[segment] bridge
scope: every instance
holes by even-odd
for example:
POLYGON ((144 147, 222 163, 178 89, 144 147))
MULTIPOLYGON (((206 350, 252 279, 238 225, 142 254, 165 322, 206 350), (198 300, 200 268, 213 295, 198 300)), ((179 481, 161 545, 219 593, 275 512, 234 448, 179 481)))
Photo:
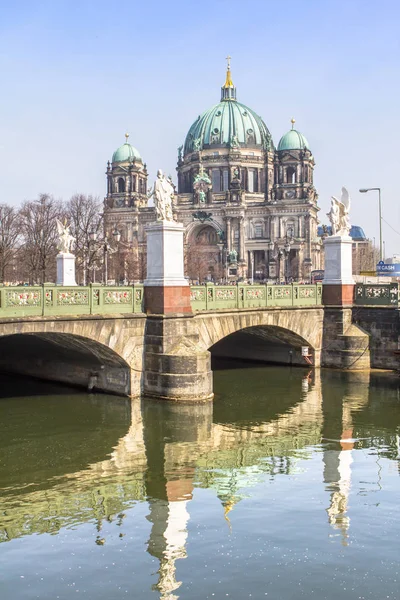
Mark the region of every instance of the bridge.
POLYGON ((353 304, 336 306, 323 303, 323 285, 234 285, 218 286, 211 284, 190 287, 192 314, 146 314, 144 284, 115 287, 96 285, 69 288, 47 284, 33 287, 0 287, 0 370, 131 396, 145 395, 164 399, 202 401, 212 398, 211 356, 252 359, 294 365, 306 365, 300 348, 309 347, 310 361, 314 367, 327 366, 359 370, 371 368, 396 368, 399 336, 398 284, 376 285, 356 284, 353 304))

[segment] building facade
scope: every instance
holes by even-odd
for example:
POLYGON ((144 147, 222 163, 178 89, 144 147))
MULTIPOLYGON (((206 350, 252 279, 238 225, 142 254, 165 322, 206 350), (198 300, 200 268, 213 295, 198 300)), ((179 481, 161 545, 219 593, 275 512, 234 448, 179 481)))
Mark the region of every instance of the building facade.
MULTIPOLYGON (((185 225, 185 244, 186 272, 190 279, 223 281, 241 279, 278 281, 309 280, 311 271, 321 267, 321 242, 317 232, 318 218, 317 193, 313 183, 314 159, 305 136, 294 128, 294 119, 291 128, 280 140, 276 148, 265 122, 253 110, 238 101, 229 63, 226 78, 221 90, 220 102, 199 116, 190 128, 183 145, 178 150, 177 174, 178 184, 174 204, 174 217, 185 225)), ((155 220, 154 207, 148 206, 147 171, 138 151, 127 142, 115 152, 107 168, 107 192, 104 215, 107 233, 117 230, 121 233, 123 247, 136 256, 135 260, 143 271, 145 263, 145 225, 155 220)))

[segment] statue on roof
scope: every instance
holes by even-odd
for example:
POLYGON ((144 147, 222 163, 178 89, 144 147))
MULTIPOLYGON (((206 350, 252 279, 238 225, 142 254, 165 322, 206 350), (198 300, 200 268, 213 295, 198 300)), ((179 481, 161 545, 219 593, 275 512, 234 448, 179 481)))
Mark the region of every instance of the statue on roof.
POLYGON ((205 172, 201 164, 200 169, 198 173, 194 176, 193 188, 195 197, 195 201, 201 204, 205 204, 207 199, 207 195, 212 186, 211 180, 206 171, 205 172))
POLYGON ((350 227, 349 214, 351 202, 350 201, 350 196, 346 188, 342 186, 341 199, 339 200, 334 196, 331 197, 331 207, 330 211, 327 215, 330 221, 332 230, 332 235, 344 236, 348 236, 350 232, 350 227))
POLYGON ((232 134, 231 136, 230 143, 230 147, 233 148, 240 148, 240 145, 237 134, 232 134))

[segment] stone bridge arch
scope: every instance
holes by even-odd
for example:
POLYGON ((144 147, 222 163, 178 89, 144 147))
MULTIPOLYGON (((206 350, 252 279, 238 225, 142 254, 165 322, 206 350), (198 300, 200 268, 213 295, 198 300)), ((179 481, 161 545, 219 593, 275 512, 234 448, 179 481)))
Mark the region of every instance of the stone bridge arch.
POLYGON ((144 341, 145 318, 124 317, 117 318, 85 317, 60 319, 54 318, 31 318, 21 321, 9 321, 0 323, 0 370, 28 375, 41 378, 124 395, 140 395, 142 380, 142 361, 144 341))
POLYGON ((323 326, 323 309, 319 307, 309 307, 305 309, 289 307, 291 308, 271 308, 267 310, 229 311, 220 311, 214 313, 200 314, 195 316, 199 338, 199 345, 202 350, 208 350, 225 338, 237 332, 245 331, 262 336, 262 332, 269 332, 275 337, 298 348, 303 345, 308 346, 312 349, 314 357, 314 366, 320 366, 323 326))

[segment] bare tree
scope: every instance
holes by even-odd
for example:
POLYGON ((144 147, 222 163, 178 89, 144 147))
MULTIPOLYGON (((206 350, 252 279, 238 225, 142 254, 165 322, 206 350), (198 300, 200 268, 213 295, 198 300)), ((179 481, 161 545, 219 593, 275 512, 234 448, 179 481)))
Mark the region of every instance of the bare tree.
POLYGON ((69 201, 66 206, 66 219, 71 225, 72 234, 76 237, 74 252, 76 258, 77 276, 84 284, 93 279, 94 269, 98 268, 102 257, 101 249, 99 243, 103 238, 103 221, 101 213, 101 204, 98 198, 91 195, 75 194, 69 201), (90 239, 95 233, 96 241, 90 239))
POLYGON ((4 282, 7 274, 9 278, 15 279, 15 277, 9 272, 12 266, 15 265, 17 251, 20 238, 20 220, 19 215, 15 208, 5 204, 0 204, 0 283, 4 282))
POLYGON ((56 223, 56 218, 62 218, 62 205, 51 196, 47 194, 41 194, 37 200, 25 202, 20 211, 21 227, 21 231, 23 238, 23 244, 21 247, 21 257, 30 283, 44 283, 49 277, 54 278, 56 267, 57 244, 58 238, 56 223))

